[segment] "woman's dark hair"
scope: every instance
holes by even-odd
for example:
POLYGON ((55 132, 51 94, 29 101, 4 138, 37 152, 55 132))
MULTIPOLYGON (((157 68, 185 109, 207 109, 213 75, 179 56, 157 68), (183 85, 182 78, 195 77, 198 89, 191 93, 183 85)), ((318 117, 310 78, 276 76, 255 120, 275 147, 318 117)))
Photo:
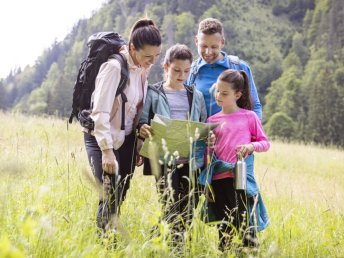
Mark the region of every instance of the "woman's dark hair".
POLYGON ((146 45, 156 46, 160 46, 161 44, 161 37, 159 29, 157 28, 155 24, 151 19, 144 18, 139 20, 138 20, 133 26, 130 33, 129 42, 129 48, 131 47, 131 43, 135 47, 136 51, 141 49, 146 45))
POLYGON ((242 93, 241 97, 237 100, 237 103, 238 107, 250 110, 252 110, 252 104, 250 91, 249 86, 249 82, 247 74, 242 70, 239 71, 235 70, 230 69, 223 71, 220 75, 218 79, 224 82, 231 84, 231 86, 235 92, 240 92, 242 93))
POLYGON ((169 65, 170 64, 175 60, 189 60, 191 64, 193 60, 193 56, 190 48, 183 44, 176 44, 172 46, 166 51, 166 54, 164 60, 162 64, 165 65, 165 64, 169 65))

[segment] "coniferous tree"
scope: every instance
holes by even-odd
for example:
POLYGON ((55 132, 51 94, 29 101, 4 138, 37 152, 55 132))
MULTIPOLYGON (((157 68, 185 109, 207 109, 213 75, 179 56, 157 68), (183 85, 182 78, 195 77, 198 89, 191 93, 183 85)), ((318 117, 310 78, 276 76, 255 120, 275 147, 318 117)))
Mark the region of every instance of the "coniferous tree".
POLYGON ((271 82, 272 82, 278 79, 281 75, 283 71, 282 68, 282 57, 281 53, 275 50, 276 51, 271 51, 271 54, 266 62, 261 63, 261 64, 254 67, 253 71, 256 76, 254 78, 255 83, 260 97, 260 101, 265 105, 265 97, 270 86, 271 86, 271 82))
POLYGON ((309 139, 317 143, 328 144, 335 144, 343 135, 343 121, 338 119, 343 118, 343 102, 338 97, 339 93, 335 83, 334 84, 332 67, 328 66, 322 68, 315 78, 312 89, 310 92, 309 97, 308 123, 309 139))
POLYGON ((182 13, 176 17, 176 26, 175 41, 181 43, 185 44, 191 47, 194 45, 194 39, 193 35, 195 35, 196 28, 196 24, 194 20, 194 16, 189 12, 184 12, 182 13))

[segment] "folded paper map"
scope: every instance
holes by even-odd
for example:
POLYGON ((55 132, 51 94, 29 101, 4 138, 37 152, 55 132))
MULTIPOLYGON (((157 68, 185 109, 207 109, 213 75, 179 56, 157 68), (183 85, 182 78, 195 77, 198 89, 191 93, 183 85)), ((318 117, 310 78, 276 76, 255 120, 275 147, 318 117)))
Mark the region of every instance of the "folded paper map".
POLYGON ((152 139, 146 139, 139 154, 150 159, 153 149, 160 157, 165 156, 167 149, 169 153, 174 153, 177 151, 180 157, 189 158, 191 153, 194 151, 195 143, 199 146, 205 146, 204 140, 208 135, 210 130, 212 130, 219 124, 204 123, 185 120, 178 120, 172 119, 156 114, 151 122, 151 127, 153 131, 152 139), (204 144, 199 144, 201 140, 204 144))

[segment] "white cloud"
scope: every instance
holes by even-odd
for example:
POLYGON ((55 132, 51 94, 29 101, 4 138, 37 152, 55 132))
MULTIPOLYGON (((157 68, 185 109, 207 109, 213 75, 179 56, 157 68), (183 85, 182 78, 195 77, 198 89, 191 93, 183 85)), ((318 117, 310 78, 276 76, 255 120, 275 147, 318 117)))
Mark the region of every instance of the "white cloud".
POLYGON ((12 68, 19 67, 24 68, 27 64, 32 65, 43 50, 51 46, 55 39, 62 40, 71 30, 74 24, 81 18, 87 18, 91 16, 92 12, 100 8, 104 0, 29 0, 13 0, 9 1, 1 1, 0 6, 0 31, 1 35, 0 54, 0 78, 6 77, 12 68))

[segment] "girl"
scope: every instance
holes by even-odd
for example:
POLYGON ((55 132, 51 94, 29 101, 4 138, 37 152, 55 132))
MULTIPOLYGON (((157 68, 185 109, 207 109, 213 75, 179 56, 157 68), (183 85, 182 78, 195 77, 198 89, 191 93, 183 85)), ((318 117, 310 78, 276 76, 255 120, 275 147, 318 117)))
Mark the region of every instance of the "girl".
POLYGON ((112 216, 119 211, 119 208, 126 195, 135 165, 136 156, 135 147, 136 138, 135 133, 135 128, 143 106, 147 88, 147 77, 151 66, 155 63, 159 56, 161 51, 161 37, 158 29, 152 20, 148 19, 140 19, 132 27, 128 46, 124 46, 120 49, 120 53, 124 56, 128 64, 129 71, 128 80, 128 84, 124 91, 126 96, 124 130, 120 128, 121 126, 121 115, 122 99, 120 95, 116 98, 115 94, 121 77, 121 67, 119 61, 111 58, 100 67, 96 80, 95 89, 92 96, 93 106, 91 117, 94 122, 94 131, 90 133, 84 132, 84 139, 90 165, 96 178, 103 186, 103 195, 100 197, 97 218, 97 225, 100 229, 105 230, 110 227, 109 220, 112 216))
MULTIPOLYGON (((139 123, 139 136, 144 139, 153 133, 150 126, 150 122, 156 113, 174 119, 185 120, 189 119, 193 121, 205 122, 206 116, 206 111, 204 99, 202 93, 196 90, 194 86, 187 86, 183 83, 187 78, 189 74, 193 58, 191 51, 186 45, 177 44, 171 47, 167 50, 163 65, 166 80, 148 86, 147 96, 142 114, 139 123)), ((164 207, 164 217, 168 222, 173 224, 172 227, 174 231, 182 233, 185 229, 185 225, 190 219, 190 215, 187 211, 188 195, 191 189, 191 182, 190 174, 188 161, 188 157, 182 157, 175 162, 178 163, 169 167, 166 164, 161 166, 161 171, 168 169, 168 176, 164 175, 158 175, 157 178, 158 187, 162 196, 164 207)), ((147 158, 144 161, 144 175, 153 175, 147 158)))
MULTIPOLYGON (((220 247, 222 250, 229 244, 235 231, 239 232, 241 237, 244 232, 244 246, 254 244, 254 230, 246 226, 249 222, 247 218, 254 197, 259 202, 255 210, 259 212, 258 221, 260 223, 258 230, 264 229, 268 222, 265 208, 262 203, 254 177, 253 172, 253 167, 247 167, 247 190, 235 190, 234 183, 235 174, 233 168, 237 161, 237 156, 246 157, 250 155, 247 159, 254 158, 251 155, 254 151, 259 152, 267 151, 270 146, 259 119, 255 113, 251 111, 252 105, 249 87, 249 81, 245 72, 228 69, 221 73, 215 85, 215 98, 217 103, 221 108, 220 112, 208 118, 207 122, 220 124, 215 129, 216 142, 213 151, 213 161, 218 160, 208 166, 207 173, 211 172, 212 178, 211 184, 214 196, 214 202, 210 204, 215 216, 215 220, 223 222, 219 225, 220 247)), ((254 164, 251 161, 246 163, 254 164)))

